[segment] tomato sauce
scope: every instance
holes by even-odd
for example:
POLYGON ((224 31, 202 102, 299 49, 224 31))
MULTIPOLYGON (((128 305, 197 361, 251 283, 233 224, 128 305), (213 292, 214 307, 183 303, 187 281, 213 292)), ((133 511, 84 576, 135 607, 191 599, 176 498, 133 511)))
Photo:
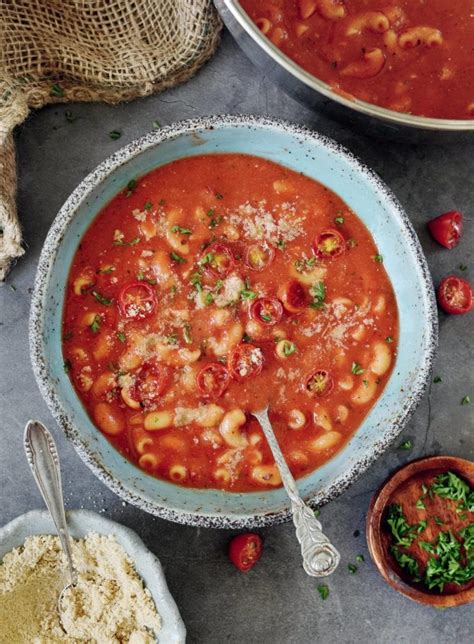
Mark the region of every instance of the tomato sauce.
POLYGON ((188 486, 247 491, 276 487, 282 483, 260 426, 248 413, 270 403, 270 418, 283 451, 296 478, 305 475, 329 459, 351 437, 381 393, 394 365, 398 336, 398 318, 394 294, 381 257, 367 228, 336 194, 314 180, 265 159, 237 154, 214 154, 178 160, 131 181, 95 218, 79 244, 68 277, 63 320, 63 354, 71 381, 93 422, 122 454, 150 474, 188 486))
POLYGON ((264 33, 289 57, 314 76, 328 83, 336 91, 392 110, 428 117, 451 119, 474 119, 474 15, 472 2, 463 0, 399 0, 395 2, 376 0, 241 0, 241 5, 264 33))

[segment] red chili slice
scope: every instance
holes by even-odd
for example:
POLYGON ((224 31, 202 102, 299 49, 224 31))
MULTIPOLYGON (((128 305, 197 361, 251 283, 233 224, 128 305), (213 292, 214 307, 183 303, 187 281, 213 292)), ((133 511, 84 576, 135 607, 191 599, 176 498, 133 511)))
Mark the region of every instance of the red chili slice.
POLYGON ((321 258, 334 258, 340 256, 345 251, 346 245, 345 240, 341 233, 335 229, 329 229, 324 231, 323 231, 313 243, 313 250, 316 255, 321 258))
POLYGON ((216 243, 207 247, 200 258, 199 263, 204 269, 208 273, 214 277, 219 278, 223 278, 228 275, 235 265, 235 259, 231 249, 224 244, 216 243))
POLYGON ((221 396, 228 386, 230 379, 230 375, 228 369, 223 365, 219 363, 210 363, 203 367, 199 372, 196 379, 197 386, 202 394, 211 397, 217 397, 221 396))
POLYGON ((437 294, 439 304, 446 313, 458 315, 467 313, 474 308, 474 296, 472 286, 467 280, 454 276, 448 276, 442 280, 438 288, 437 294))
POLYGON ((118 303, 121 314, 125 317, 135 319, 142 319, 151 315, 155 310, 157 303, 155 292, 150 285, 142 281, 129 284, 122 288, 119 294, 118 303))
POLYGON ((276 297, 263 297, 255 300, 250 307, 250 315, 254 320, 263 325, 273 326, 279 322, 283 315, 283 305, 276 297))
POLYGON ((309 300, 307 292, 301 283, 296 280, 291 280, 281 287, 278 294, 286 310, 292 313, 298 313, 308 306, 309 300))
POLYGON ((249 343, 245 343, 237 346, 231 354, 228 361, 228 368, 232 378, 241 382, 256 376, 261 373, 263 366, 263 355, 261 349, 249 343))
POLYGON ((463 218, 461 213, 457 211, 449 211, 429 221, 427 225, 432 236, 438 243, 447 248, 450 249, 454 248, 459 243, 463 228, 463 218))
POLYGON ((263 543, 261 538, 258 534, 252 533, 246 533, 235 536, 231 541, 229 547, 229 557, 232 563, 242 572, 248 572, 258 561, 261 557, 263 548, 263 543))
POLYGON ((333 380, 328 371, 320 369, 311 373, 307 378, 305 384, 305 388, 308 393, 313 396, 327 396, 332 391, 334 384, 333 380))
POLYGON ((157 401, 165 389, 169 381, 169 369, 163 365, 145 365, 136 377, 135 382, 131 390, 131 397, 141 403, 152 402, 157 401))
POLYGON ((258 244, 253 244, 246 248, 245 255, 245 263, 250 269, 261 272, 273 261, 275 253, 274 249, 270 246, 264 247, 258 244))

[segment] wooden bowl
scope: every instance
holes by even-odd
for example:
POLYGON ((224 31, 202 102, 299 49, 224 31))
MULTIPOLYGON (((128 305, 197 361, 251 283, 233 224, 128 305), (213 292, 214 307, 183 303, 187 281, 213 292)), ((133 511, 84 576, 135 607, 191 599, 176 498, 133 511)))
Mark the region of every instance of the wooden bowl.
MULTIPOLYGON (((457 474, 474 488, 474 463, 460 458, 445 456, 438 456, 418 459, 407 464, 390 476, 372 498, 367 515, 366 530, 367 541, 370 554, 379 571, 391 587, 413 600, 421 603, 443 608, 466 604, 474 600, 474 579, 468 585, 460 586, 458 590, 452 585, 441 594, 434 591, 422 591, 418 586, 412 585, 402 578, 399 573, 394 567, 394 563, 387 549, 382 527, 382 522, 387 505, 401 485, 423 473, 438 474, 449 470, 457 474)), ((419 496, 419 490, 414 485, 412 491, 408 486, 404 498, 416 500, 419 496)))

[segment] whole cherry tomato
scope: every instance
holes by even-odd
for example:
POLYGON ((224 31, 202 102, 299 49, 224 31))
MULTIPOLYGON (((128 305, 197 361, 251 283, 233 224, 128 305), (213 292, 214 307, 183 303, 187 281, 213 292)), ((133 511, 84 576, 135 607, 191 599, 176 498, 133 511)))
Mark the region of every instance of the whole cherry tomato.
POLYGON ((229 547, 229 557, 232 563, 242 572, 248 572, 258 561, 262 554, 263 545, 261 537, 258 534, 249 532, 235 536, 231 541, 229 547))
POLYGON ((447 248, 450 249, 454 248, 459 242, 463 229, 463 218, 461 213, 457 211, 449 211, 429 221, 427 225, 432 236, 438 243, 447 248))
POLYGON ((454 276, 448 276, 442 280, 438 288, 437 295, 439 304, 444 311, 449 314, 464 314, 469 312, 474 306, 474 298, 472 286, 467 280, 454 276))

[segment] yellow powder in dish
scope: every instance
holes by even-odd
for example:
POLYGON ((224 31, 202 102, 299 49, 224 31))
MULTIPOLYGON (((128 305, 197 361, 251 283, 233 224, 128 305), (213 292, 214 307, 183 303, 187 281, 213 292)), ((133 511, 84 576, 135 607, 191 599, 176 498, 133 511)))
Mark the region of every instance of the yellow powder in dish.
POLYGON ((11 551, 4 557, 0 570, 0 644, 43 644, 91 642, 99 644, 106 643, 154 644, 160 625, 160 619, 150 593, 144 586, 129 557, 114 537, 90 533, 83 539, 73 541, 72 547, 73 557, 78 576, 77 586, 64 595, 62 621, 67 633, 61 629, 57 609, 57 599, 65 583, 66 562, 57 536, 37 535, 27 538, 24 545, 11 551))

